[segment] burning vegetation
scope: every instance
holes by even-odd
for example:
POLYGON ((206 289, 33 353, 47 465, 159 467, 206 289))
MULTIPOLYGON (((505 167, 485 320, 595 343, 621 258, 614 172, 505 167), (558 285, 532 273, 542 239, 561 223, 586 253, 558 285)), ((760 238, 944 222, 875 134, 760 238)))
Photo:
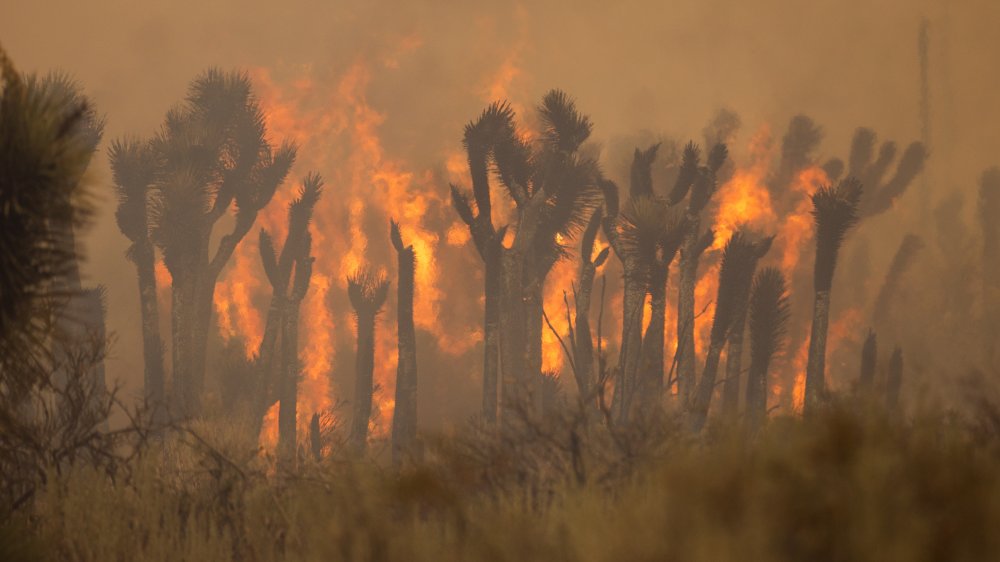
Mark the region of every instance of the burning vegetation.
POLYGON ((7 559, 183 559, 252 560, 539 559, 986 559, 1000 551, 991 528, 1000 521, 1000 402, 993 376, 1000 364, 1000 170, 983 172, 975 201, 978 222, 966 220, 961 190, 916 214, 905 202, 931 196, 920 183, 933 160, 925 139, 902 146, 859 126, 847 146, 821 148, 826 132, 808 115, 793 115, 778 138, 767 123, 741 141, 741 116, 720 109, 697 139, 642 133, 605 142, 584 101, 556 88, 531 101, 517 88, 524 40, 481 82, 479 106, 425 164, 397 155, 384 133, 394 123, 370 96, 372 78, 423 43, 411 35, 384 57, 360 57, 334 76, 309 69, 206 70, 150 132, 134 131, 106 143, 115 215, 137 291, 143 377, 138 395, 124 397, 105 367, 112 338, 105 317, 116 296, 82 281, 77 237, 93 220, 97 180, 86 172, 104 137, 104 121, 80 86, 65 78, 24 75, 0 49, 0 472, 0 557, 7 559))

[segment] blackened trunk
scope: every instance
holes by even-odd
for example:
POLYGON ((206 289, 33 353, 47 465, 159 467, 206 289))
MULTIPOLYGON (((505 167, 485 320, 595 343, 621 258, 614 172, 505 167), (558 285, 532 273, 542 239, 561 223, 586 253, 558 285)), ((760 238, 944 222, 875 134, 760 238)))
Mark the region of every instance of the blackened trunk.
POLYGON ((366 450, 369 423, 372 410, 374 359, 374 315, 359 311, 357 319, 357 335, 356 374, 354 412, 350 437, 350 441, 356 452, 362 453, 366 450))
POLYGON ((394 464, 400 464, 404 455, 413 448, 416 438, 417 414, 417 369, 416 346, 413 313, 414 285, 414 254, 411 247, 398 253, 397 314, 398 348, 398 359, 395 398, 395 406, 392 425, 392 455, 394 464))
POLYGON ((691 426, 696 431, 700 431, 706 423, 711 402, 715 389, 718 370, 721 357, 721 352, 725 343, 725 339, 717 341, 713 340, 710 344, 702 377, 698 385, 691 410, 691 426))
POLYGON ((279 412, 279 443, 278 448, 279 460, 287 470, 295 469, 297 454, 297 396, 299 372, 298 347, 298 331, 299 309, 298 303, 291 303, 284 317, 281 338, 280 399, 279 412))
POLYGON ((498 414, 499 396, 500 340, 501 265, 499 247, 491 247, 491 252, 484 261, 484 342, 483 391, 482 405, 484 419, 491 424, 496 422, 498 414))
POLYGON ((695 290, 697 278, 698 258, 696 249, 697 241, 696 229, 692 228, 691 232, 686 235, 679 262, 679 275, 677 325, 677 379, 681 403, 686 405, 692 402, 695 385, 696 356, 695 343, 695 290))
POLYGON ((638 370, 640 349, 642 345, 642 328, 644 311, 643 306, 646 294, 646 288, 639 271, 639 265, 633 258, 627 257, 622 264, 625 270, 624 277, 623 313, 621 342, 615 391, 612 401, 612 409, 619 424, 627 419, 636 386, 636 374, 638 370))
POLYGON ((825 394, 825 357, 829 322, 830 292, 821 290, 816 292, 815 297, 806 375, 805 390, 804 413, 808 413, 814 409, 823 398, 825 394))
POLYGON ((723 415, 734 419, 738 412, 742 371, 743 342, 746 329, 746 307, 744 306, 729 334, 727 345, 727 353, 726 376, 723 388, 722 403, 721 403, 723 415))
POLYGON ((579 289, 576 298, 575 339, 573 352, 577 385, 580 398, 589 410, 596 410, 597 404, 594 386, 594 351, 589 318, 591 300, 594 278, 596 270, 593 264, 585 263, 581 268, 579 289))
POLYGON ((666 272, 665 267, 662 272, 658 272, 651 284, 650 291, 651 314, 649 323, 642 341, 642 356, 641 365, 638 375, 639 386, 638 405, 645 411, 657 405, 662 398, 664 387, 663 381, 664 375, 664 350, 666 303, 666 272))
POLYGON ((134 255, 138 275, 144 366, 144 392, 151 405, 160 413, 165 405, 165 374, 163 352, 163 343, 160 335, 156 277, 155 276, 155 258, 152 245, 147 240, 144 244, 137 246, 134 255))

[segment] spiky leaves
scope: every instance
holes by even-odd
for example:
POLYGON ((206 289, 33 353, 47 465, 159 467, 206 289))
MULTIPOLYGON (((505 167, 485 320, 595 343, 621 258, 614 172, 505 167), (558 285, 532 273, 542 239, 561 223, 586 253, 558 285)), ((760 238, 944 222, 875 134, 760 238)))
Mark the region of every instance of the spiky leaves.
POLYGON ((0 49, 0 189, 0 346, 0 384, 14 395, 31 384, 25 369, 15 368, 14 364, 33 367, 46 352, 45 338, 48 334, 47 316, 53 298, 62 296, 65 279, 74 272, 77 257, 73 244, 73 229, 89 222, 91 208, 87 201, 89 193, 80 180, 92 156, 100 131, 100 122, 77 88, 63 78, 36 79, 19 75, 5 53, 0 49))
POLYGON ((757 262, 770 248, 772 238, 756 241, 744 230, 737 230, 726 244, 720 269, 715 313, 711 332, 709 349, 706 357, 704 370, 691 409, 691 424, 697 430, 704 426, 715 389, 717 374, 721 352, 730 332, 737 320, 743 317, 743 311, 748 298, 757 262))
POLYGON ((645 150, 635 149, 634 157, 630 172, 630 197, 634 198, 643 197, 654 197, 651 169, 661 143, 657 143, 652 145, 645 150))
POLYGON ((815 298, 806 375, 805 401, 804 408, 806 413, 810 412, 818 403, 825 393, 825 356, 830 307, 830 293, 839 250, 848 231, 858 221, 858 210, 862 192, 862 185, 854 178, 847 178, 834 187, 823 187, 812 196, 814 218, 816 229, 816 257, 814 273, 815 298))
POLYGON ((119 228, 131 243, 126 255, 137 267, 142 323, 145 380, 144 389, 146 394, 155 405, 161 403, 165 395, 165 379, 163 361, 163 346, 159 330, 159 317, 155 271, 155 252, 150 238, 149 199, 157 178, 157 168, 156 155, 149 143, 134 139, 114 140, 108 153, 118 200, 116 217, 119 228))
POLYGON ((787 328, 790 312, 786 284, 782 273, 777 268, 764 268, 755 277, 749 305, 750 364, 746 397, 746 415, 751 434, 762 425, 767 413, 767 392, 768 370, 773 357, 781 351, 787 328))
POLYGON ((564 153, 575 153, 589 137, 593 128, 593 124, 588 117, 577 110, 575 103, 566 93, 559 90, 552 90, 546 94, 538 111, 543 127, 541 140, 553 150, 564 153))
POLYGON ((363 452, 367 444, 368 428, 372 409, 375 336, 375 319, 386 299, 389 285, 384 273, 376 273, 366 267, 351 274, 347 279, 349 299, 356 313, 357 325, 357 346, 354 415, 352 421, 350 440, 356 451, 363 452))
POLYGON ((858 221, 858 208, 862 192, 862 185, 854 178, 846 178, 835 187, 831 186, 822 187, 812 195, 813 208, 812 212, 816 229, 816 256, 814 274, 815 291, 829 291, 831 287, 838 254, 847 233, 858 221))

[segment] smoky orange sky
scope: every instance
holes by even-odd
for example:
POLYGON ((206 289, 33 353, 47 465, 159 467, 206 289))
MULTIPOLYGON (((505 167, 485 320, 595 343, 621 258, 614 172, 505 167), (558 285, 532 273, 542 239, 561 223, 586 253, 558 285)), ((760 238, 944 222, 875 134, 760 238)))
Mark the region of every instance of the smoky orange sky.
MULTIPOLYGON (((462 127, 498 92, 510 97, 517 107, 532 107, 549 88, 566 89, 595 123, 594 140, 607 146, 645 131, 681 139, 702 139, 702 129, 720 107, 739 113, 743 123, 735 153, 765 124, 779 137, 791 116, 804 112, 825 128, 821 157, 846 156, 855 127, 868 126, 901 144, 920 139, 917 33, 922 17, 930 21, 931 134, 926 193, 908 192, 899 218, 876 220, 868 237, 892 239, 871 249, 876 271, 882 272, 902 235, 900 224, 921 231, 908 210, 928 196, 933 203, 955 189, 974 202, 977 177, 985 167, 1000 162, 1000 3, 993 0, 813 0, 706 0, 581 2, 355 2, 227 0, 157 2, 121 1, 1 0, 0 42, 23 72, 65 71, 77 79, 107 119, 104 146, 94 162, 94 185, 101 199, 100 214, 85 239, 87 277, 109 288, 108 324, 118 338, 108 373, 133 388, 142 378, 139 312, 134 270, 124 257, 127 242, 114 223, 114 198, 105 152, 108 140, 125 135, 149 136, 197 73, 214 66, 265 72, 278 86, 294 90, 296 81, 309 78, 312 90, 330 89, 328 96, 310 96, 314 111, 322 111, 322 99, 335 99, 339 78, 359 63, 369 70, 365 103, 380 116, 377 128, 383 154, 415 174, 444 168, 449 155, 460 149, 462 127)), ((286 190, 316 161, 309 157, 292 171, 286 190)), ((605 170, 616 179, 623 179, 617 162, 606 160, 605 170)), ((337 197, 341 186, 328 184, 326 197, 337 197)), ((446 197, 447 181, 440 181, 439 196, 446 197)))

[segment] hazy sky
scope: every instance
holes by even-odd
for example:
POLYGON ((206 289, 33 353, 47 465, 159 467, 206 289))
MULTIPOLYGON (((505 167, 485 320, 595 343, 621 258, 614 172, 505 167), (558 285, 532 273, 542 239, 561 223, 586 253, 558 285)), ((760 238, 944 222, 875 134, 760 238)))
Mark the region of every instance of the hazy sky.
MULTIPOLYGON (((22 71, 64 70, 77 78, 107 118, 106 138, 150 134, 196 74, 210 66, 271 69, 278 77, 311 75, 321 88, 357 60, 376 65, 367 101, 386 117, 380 129, 386 151, 419 169, 440 165, 446 147, 458 148, 462 126, 484 106, 490 80, 507 66, 516 70, 507 92, 518 102, 530 104, 552 86, 568 90, 595 121, 595 139, 605 141, 645 129, 687 138, 700 138, 702 127, 719 107, 732 108, 744 119, 744 137, 766 123, 780 136, 790 116, 802 112, 814 117, 828 134, 821 150, 828 156, 844 156, 855 127, 865 125, 904 144, 919 138, 917 32, 922 16, 931 19, 932 187, 937 194, 956 187, 971 194, 981 169, 1000 160, 1000 3, 995 0, 929 0, 701 0, 593 2, 374 2, 191 0, 152 3, 121 0, 0 0, 0 42, 22 71)), ((123 257, 126 244, 113 222, 113 201, 103 148, 95 165, 97 186, 106 204, 87 240, 90 279, 110 286, 109 324, 120 338, 111 375, 133 379, 141 372, 135 275, 123 257)))

